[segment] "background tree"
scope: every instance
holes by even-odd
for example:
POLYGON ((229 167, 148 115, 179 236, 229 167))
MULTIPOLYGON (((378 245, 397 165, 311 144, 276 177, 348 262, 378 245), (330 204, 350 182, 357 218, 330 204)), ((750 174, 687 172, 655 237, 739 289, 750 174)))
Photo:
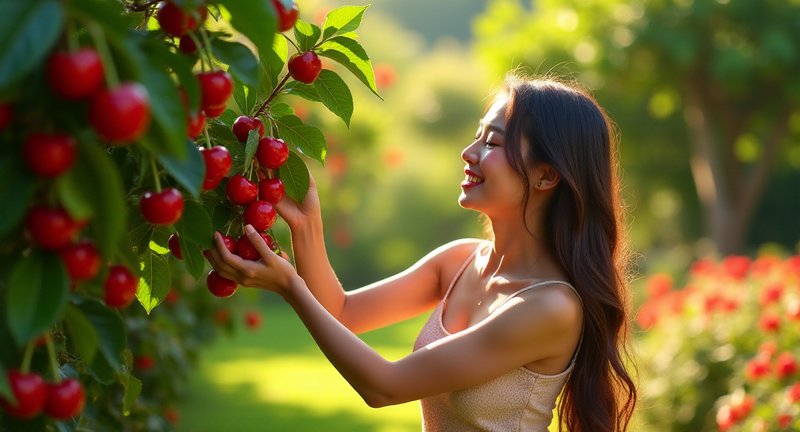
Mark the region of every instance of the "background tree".
POLYGON ((796 2, 745 0, 701 1, 667 0, 536 1, 530 10, 516 0, 493 1, 476 23, 477 48, 499 72, 519 63, 543 73, 563 66, 594 91, 603 104, 609 108, 623 132, 623 156, 636 155, 635 146, 645 150, 657 171, 633 172, 636 182, 666 169, 672 175, 688 167, 702 211, 705 232, 720 253, 742 252, 757 208, 778 162, 797 165, 797 138, 800 133, 800 83, 795 78, 800 70, 800 61, 794 41, 800 39, 800 8, 796 2), (689 166, 680 158, 659 156, 674 154, 673 146, 687 141, 689 166))

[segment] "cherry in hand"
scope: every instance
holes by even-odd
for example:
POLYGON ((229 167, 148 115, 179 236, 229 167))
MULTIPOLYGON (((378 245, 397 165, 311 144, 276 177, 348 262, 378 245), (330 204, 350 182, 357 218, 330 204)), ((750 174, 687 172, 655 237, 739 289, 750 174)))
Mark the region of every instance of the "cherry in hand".
POLYGON ((277 218, 277 215, 272 205, 265 201, 257 200, 247 206, 243 214, 243 223, 252 225, 255 230, 260 232, 265 231, 271 227, 277 218))
POLYGON ((206 280, 208 289, 215 297, 226 298, 232 296, 238 288, 238 284, 234 281, 232 281, 219 275, 215 270, 211 270, 208 274, 206 280))
MULTIPOLYGON (((254 245, 250 241, 246 234, 238 239, 236 246, 236 254, 246 260, 256 261, 260 259, 260 255, 254 245)), ((270 250, 275 250, 276 246, 272 237, 266 233, 259 233, 264 240, 270 250)))

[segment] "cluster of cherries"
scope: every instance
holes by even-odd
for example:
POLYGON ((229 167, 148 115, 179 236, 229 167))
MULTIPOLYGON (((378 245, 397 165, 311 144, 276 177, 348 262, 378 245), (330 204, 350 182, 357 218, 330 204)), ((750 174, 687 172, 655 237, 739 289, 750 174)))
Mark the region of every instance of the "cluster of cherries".
POLYGON ((15 417, 23 419, 29 419, 37 416, 43 412, 53 419, 64 420, 74 417, 82 411, 85 401, 85 395, 83 387, 80 381, 70 378, 63 379, 59 381, 50 383, 45 381, 40 375, 34 372, 25 373, 16 369, 11 369, 7 375, 9 384, 16 400, 13 404, 4 398, 0 396, 0 404, 7 413, 15 417))

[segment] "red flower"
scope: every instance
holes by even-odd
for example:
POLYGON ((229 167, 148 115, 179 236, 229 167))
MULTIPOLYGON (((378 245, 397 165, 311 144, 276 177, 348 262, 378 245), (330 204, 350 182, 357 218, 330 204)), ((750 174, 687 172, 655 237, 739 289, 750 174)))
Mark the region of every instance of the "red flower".
POLYGON ((778 302, 782 296, 783 290, 783 285, 778 282, 774 282, 764 286, 761 292, 760 291, 759 301, 762 306, 765 306, 769 304, 778 302))
POLYGON ((758 353, 758 357, 765 357, 771 359, 777 351, 777 344, 773 341, 765 341, 759 346, 758 353))
POLYGON ((793 418, 794 417, 790 414, 786 413, 782 413, 778 415, 777 421, 780 428, 785 429, 789 428, 791 425, 793 418))
POLYGON ((764 331, 771 332, 775 332, 779 330, 780 326, 780 317, 774 313, 769 312, 762 314, 762 315, 759 321, 759 327, 764 331))
POLYGON ((760 277, 764 277, 768 275, 776 268, 777 268, 781 261, 779 257, 772 255, 767 255, 758 258, 753 262, 751 268, 751 272, 756 276, 760 277))
POLYGON ((673 284, 673 279, 669 274, 663 273, 656 273, 647 280, 646 289, 650 298, 653 299, 660 297, 672 290, 673 284))
POLYGON ((647 330, 653 327, 657 323, 658 317, 658 313, 657 306, 655 303, 648 301, 642 305, 639 311, 636 316, 636 321, 640 328, 647 330))
POLYGON ((694 277, 711 276, 715 272, 716 266, 714 262, 710 259, 706 258, 703 258, 698 260, 693 263, 690 270, 690 274, 694 277))
POLYGON ((746 277, 750 269, 751 261, 749 257, 743 256, 737 256, 733 255, 725 258, 722 263, 722 267, 725 273, 733 279, 741 281, 746 277))
POLYGON ((746 374, 749 379, 753 381, 757 380, 769 374, 771 369, 769 359, 762 356, 757 356, 749 361, 746 366, 746 374))
POLYGON ((755 405, 755 401, 753 397, 748 395, 744 395, 743 397, 734 397, 730 404, 730 408, 734 421, 740 421, 747 417, 750 413, 755 405))
POLYGON ((800 401, 800 382, 795 382, 792 386, 788 388, 787 393, 787 398, 791 404, 800 401))
POLYGON ((796 360, 793 355, 789 352, 784 352, 779 355, 775 361, 775 372, 778 378, 782 379, 790 376, 795 374, 798 369, 798 365, 796 360))

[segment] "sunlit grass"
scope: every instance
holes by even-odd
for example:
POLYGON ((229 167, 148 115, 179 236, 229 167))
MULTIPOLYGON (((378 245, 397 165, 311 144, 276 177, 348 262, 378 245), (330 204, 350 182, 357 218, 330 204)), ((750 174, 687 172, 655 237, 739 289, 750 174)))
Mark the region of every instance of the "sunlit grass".
MULTIPOLYGON (((175 429, 180 432, 255 431, 352 431, 407 432, 420 430, 419 404, 415 402, 378 409, 369 408, 324 357, 293 312, 283 304, 270 303, 263 308, 264 324, 260 330, 253 332, 242 329, 233 337, 224 337, 203 352, 202 359, 193 373, 180 407, 181 418, 175 429)), ((408 354, 425 317, 420 318, 365 335, 366 341, 388 359, 396 359, 408 354)))

